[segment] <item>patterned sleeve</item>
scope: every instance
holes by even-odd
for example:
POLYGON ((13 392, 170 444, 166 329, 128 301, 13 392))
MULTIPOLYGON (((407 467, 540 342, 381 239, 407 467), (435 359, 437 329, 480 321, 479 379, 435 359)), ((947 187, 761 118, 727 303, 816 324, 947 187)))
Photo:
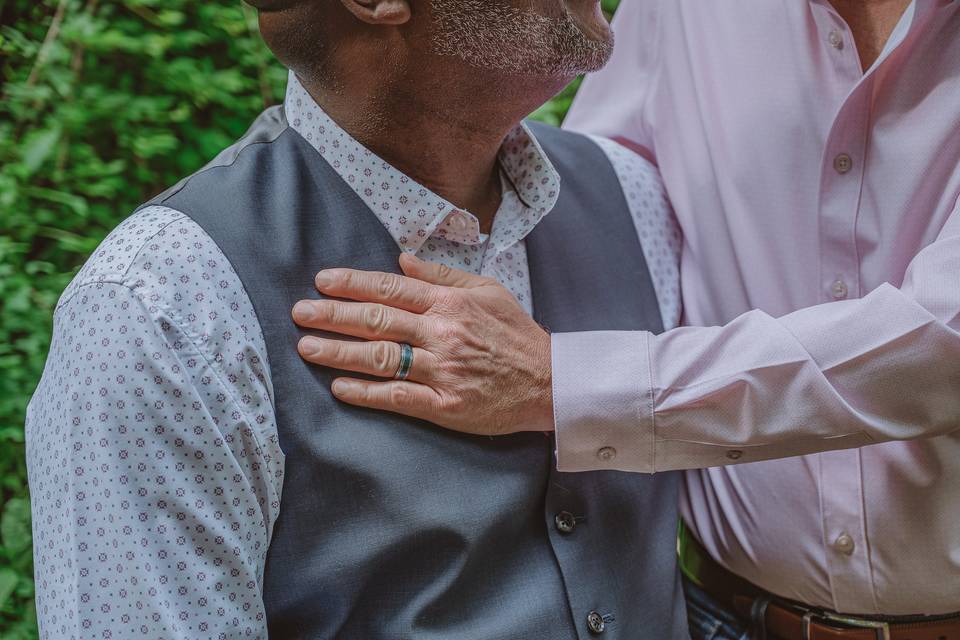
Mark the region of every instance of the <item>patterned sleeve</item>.
POLYGON ((56 312, 53 341, 43 377, 29 407, 26 427, 28 468, 32 497, 38 615, 42 638, 70 639, 93 638, 267 638, 261 588, 265 557, 279 505, 284 458, 278 447, 259 329, 230 265, 197 226, 174 211, 146 211, 131 218, 109 237, 64 296, 56 312))
POLYGON ((634 222, 660 307, 664 328, 668 330, 678 326, 681 316, 680 275, 679 269, 682 244, 681 231, 668 198, 662 179, 656 166, 633 151, 607 138, 590 136, 606 154, 617 175, 634 222))

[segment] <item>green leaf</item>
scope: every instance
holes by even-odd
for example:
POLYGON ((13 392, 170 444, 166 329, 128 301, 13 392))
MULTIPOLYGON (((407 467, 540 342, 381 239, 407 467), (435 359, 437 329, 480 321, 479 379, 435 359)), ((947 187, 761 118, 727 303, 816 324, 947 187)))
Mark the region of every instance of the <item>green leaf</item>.
POLYGON ((170 152, 179 146, 179 140, 171 134, 166 132, 162 132, 149 135, 140 135, 135 137, 133 143, 135 154, 141 158, 147 159, 170 152))
POLYGON ((81 197, 66 192, 50 189, 38 187, 29 187, 23 189, 23 193, 29 196, 48 201, 65 205, 71 209, 78 215, 85 218, 89 210, 86 201, 81 197))
POLYGON ((20 443, 24 443, 24 433, 22 428, 18 427, 6 427, 4 428, 0 428, 0 441, 6 441, 20 443))
POLYGON ((3 513, 0 517, 0 539, 9 555, 15 556, 29 549, 31 542, 30 505, 26 499, 18 498, 13 498, 6 503, 3 513))
POLYGON ((0 569, 0 608, 1 610, 16 587, 19 580, 17 573, 11 569, 0 569))
POLYGON ((22 165, 27 176, 34 174, 46 160, 54 149, 61 136, 61 131, 59 127, 54 127, 50 129, 31 132, 24 140, 22 148, 22 165))

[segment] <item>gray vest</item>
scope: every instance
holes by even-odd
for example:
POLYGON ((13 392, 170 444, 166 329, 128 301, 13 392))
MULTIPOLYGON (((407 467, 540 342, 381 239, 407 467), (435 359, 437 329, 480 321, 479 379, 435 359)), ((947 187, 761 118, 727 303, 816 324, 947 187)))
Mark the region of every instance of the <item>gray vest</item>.
MULTIPOLYGON (((670 640, 688 638, 675 556, 678 476, 672 473, 649 476, 611 472, 567 474, 555 472, 553 439, 538 432, 491 439, 457 434, 414 420, 337 403, 328 390, 336 372, 305 364, 294 349, 303 332, 289 320, 296 300, 317 297, 311 277, 322 268, 344 266, 397 273, 399 248, 372 212, 305 140, 288 127, 280 107, 262 113, 246 136, 203 169, 153 200, 189 215, 212 237, 232 263, 252 301, 266 341, 280 441, 287 458, 282 504, 267 556, 264 595, 272 639, 290 638, 583 640, 592 636, 587 620, 592 611, 606 617, 604 638, 670 640), (565 511, 575 520, 555 517, 565 511)), ((583 137, 534 124, 535 133, 563 179, 558 205, 527 238, 534 304, 538 320, 553 331, 662 329, 657 302, 630 215, 613 169, 600 148, 583 137)))

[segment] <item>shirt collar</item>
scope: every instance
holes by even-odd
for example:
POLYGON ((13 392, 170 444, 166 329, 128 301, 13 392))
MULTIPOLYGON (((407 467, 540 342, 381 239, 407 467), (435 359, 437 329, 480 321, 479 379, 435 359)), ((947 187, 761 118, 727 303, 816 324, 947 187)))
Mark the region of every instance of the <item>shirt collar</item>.
MULTIPOLYGON (((332 120, 316 103, 291 70, 289 74, 284 109, 289 125, 310 144, 375 214, 402 250, 414 253, 435 233, 446 239, 467 244, 480 244, 486 239, 480 236, 478 219, 413 180, 363 146, 332 120)), ((553 208, 559 195, 560 177, 528 127, 521 122, 506 137, 499 153, 500 166, 523 207, 524 227, 527 233, 553 208)))

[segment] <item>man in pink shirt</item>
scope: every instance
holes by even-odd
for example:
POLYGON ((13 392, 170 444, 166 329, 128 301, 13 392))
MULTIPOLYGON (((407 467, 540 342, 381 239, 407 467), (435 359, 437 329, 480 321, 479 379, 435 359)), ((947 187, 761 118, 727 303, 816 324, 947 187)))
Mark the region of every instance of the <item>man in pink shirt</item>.
POLYGON ((410 342, 433 355, 412 381, 348 382, 333 389, 342 400, 424 418, 459 431, 497 435, 507 426, 556 432, 558 467, 565 471, 606 469, 639 472, 688 469, 683 500, 685 560, 694 561, 689 592, 696 638, 739 638, 752 621, 757 638, 944 640, 960 639, 960 581, 960 2, 953 0, 743 0, 725 3, 690 0, 624 0, 614 22, 618 44, 608 68, 586 80, 565 126, 610 137, 644 153, 658 165, 684 235, 681 276, 685 326, 656 337, 644 332, 598 332, 549 335, 521 322, 505 291, 480 278, 408 261, 404 269, 420 280, 387 281, 381 293, 350 296, 387 302, 407 294, 438 301, 436 313, 426 312, 410 342))

